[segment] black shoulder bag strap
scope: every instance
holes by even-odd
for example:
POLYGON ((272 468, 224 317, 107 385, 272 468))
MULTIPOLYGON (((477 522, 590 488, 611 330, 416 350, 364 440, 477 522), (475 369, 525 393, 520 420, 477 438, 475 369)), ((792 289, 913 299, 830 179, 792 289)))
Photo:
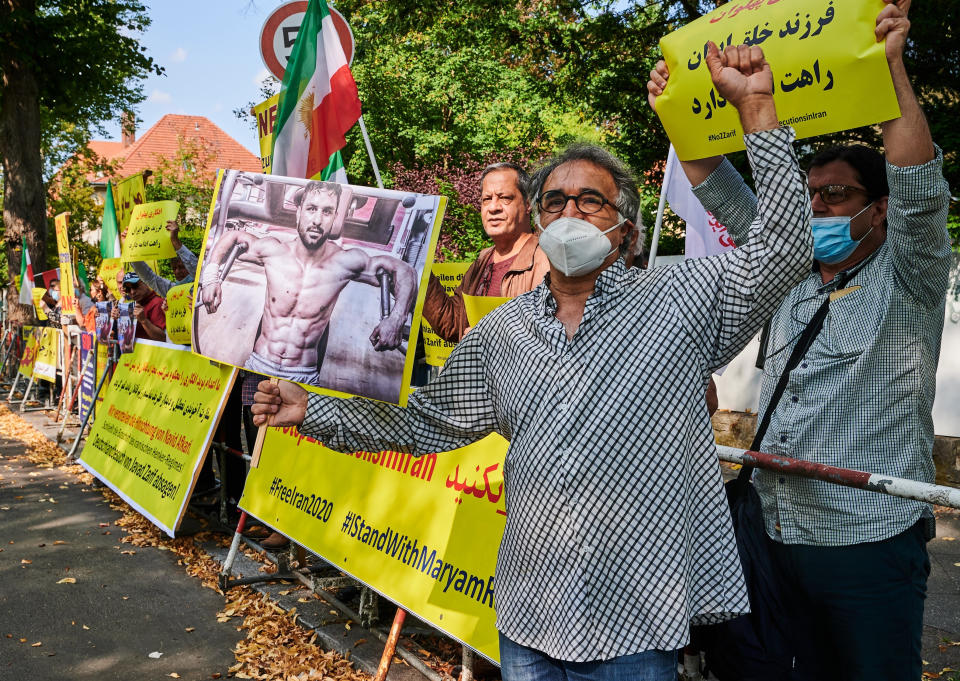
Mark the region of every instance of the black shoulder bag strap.
MULTIPOLYGON (((829 310, 832 295, 828 294, 827 298, 822 303, 806 326, 798 339, 784 368, 758 427, 750 448, 753 451, 759 451, 773 414, 787 386, 790 373, 800 362, 821 330, 829 310)), ((736 481, 737 487, 743 487, 748 483, 755 467, 743 465, 736 481)), ((838 275, 835 280, 834 291, 842 289, 851 278, 855 272, 846 272, 838 275)))

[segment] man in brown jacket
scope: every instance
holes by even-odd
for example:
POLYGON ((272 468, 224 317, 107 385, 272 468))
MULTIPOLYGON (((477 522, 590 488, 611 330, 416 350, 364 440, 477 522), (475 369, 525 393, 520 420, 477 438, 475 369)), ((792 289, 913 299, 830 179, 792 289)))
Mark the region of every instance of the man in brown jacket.
POLYGON ((540 284, 549 268, 549 262, 538 245, 537 236, 531 231, 529 207, 526 199, 529 177, 521 167, 512 163, 497 163, 486 167, 481 176, 481 219, 485 232, 494 245, 481 251, 477 259, 465 273, 462 282, 452 294, 448 296, 437 278, 431 275, 422 314, 436 334, 448 341, 458 342, 469 327, 462 295, 514 297, 531 290, 540 284))

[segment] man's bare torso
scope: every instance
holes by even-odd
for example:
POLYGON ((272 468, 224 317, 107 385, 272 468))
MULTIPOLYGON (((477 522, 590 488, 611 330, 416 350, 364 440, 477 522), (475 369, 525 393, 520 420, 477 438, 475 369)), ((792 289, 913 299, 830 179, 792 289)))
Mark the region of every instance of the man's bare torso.
POLYGON ((287 244, 277 241, 277 246, 263 259, 267 282, 261 330, 254 347, 256 353, 284 367, 315 367, 318 362, 318 344, 327 328, 335 305, 344 286, 356 277, 355 255, 328 241, 314 253, 301 257, 295 253, 294 242, 287 244))

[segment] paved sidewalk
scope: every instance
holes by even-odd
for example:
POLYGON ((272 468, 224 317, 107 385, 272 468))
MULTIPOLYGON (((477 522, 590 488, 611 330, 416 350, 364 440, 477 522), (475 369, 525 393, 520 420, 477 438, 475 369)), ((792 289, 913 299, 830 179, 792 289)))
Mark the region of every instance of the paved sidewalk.
POLYGON ((236 622, 219 624, 214 614, 224 606, 224 598, 187 575, 172 552, 119 543, 124 532, 113 524, 119 516, 97 491, 90 491, 71 474, 52 468, 42 468, 25 459, 23 443, 0 437, 0 596, 0 681, 40 681, 65 679, 99 681, 114 679, 169 680, 174 673, 183 679, 209 679, 218 672, 224 679, 235 660, 231 649, 244 635, 236 630, 236 622), (76 583, 57 583, 65 578, 75 579, 76 583))

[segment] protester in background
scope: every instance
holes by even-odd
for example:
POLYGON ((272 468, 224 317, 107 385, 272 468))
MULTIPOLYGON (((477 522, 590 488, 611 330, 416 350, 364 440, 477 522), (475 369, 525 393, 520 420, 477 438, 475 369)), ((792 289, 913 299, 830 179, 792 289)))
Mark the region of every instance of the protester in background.
POLYGON ((161 297, 165 298, 170 288, 193 281, 199 259, 179 240, 179 227, 175 220, 170 220, 166 225, 171 243, 178 256, 169 260, 176 280, 172 281, 157 274, 144 261, 136 261, 131 264, 144 283, 161 297))
POLYGON ((728 47, 722 57, 710 42, 708 64, 716 91, 738 110, 761 199, 750 242, 730 253, 653 270, 627 269, 620 257, 639 203, 635 180, 622 162, 595 145, 574 145, 540 169, 531 182, 541 246, 551 263, 543 284, 492 311, 461 339, 436 380, 412 394, 406 408, 359 399, 344 400, 310 393, 291 383, 260 383, 253 409, 258 425, 294 425, 336 451, 391 450, 420 454, 453 450, 495 431, 510 440, 504 482, 508 513, 496 570, 496 605, 503 679, 629 678, 676 681, 678 649, 688 641, 690 621, 723 621, 749 608, 703 393, 712 371, 736 355, 810 266, 809 199, 791 146, 793 130, 778 127, 771 72, 759 47, 728 47))
POLYGON ((163 341, 166 337, 165 331, 166 321, 162 306, 163 300, 142 281, 137 273, 127 272, 122 279, 122 289, 126 297, 134 302, 133 314, 137 321, 135 337, 163 341))
POLYGON ((469 326, 463 300, 463 295, 512 297, 531 290, 540 284, 549 268, 549 262, 538 244, 537 236, 531 231, 529 206, 526 196, 530 178, 524 169, 514 163, 496 163, 486 167, 481 175, 481 219, 485 233, 493 241, 493 245, 481 251, 476 261, 469 266, 461 283, 452 294, 448 296, 439 280, 431 274, 423 309, 423 316, 437 335, 448 341, 458 342, 469 326))
MULTIPOLYGON (((934 143, 904 66, 903 53, 909 28, 909 0, 889 0, 876 19, 876 39, 885 41, 885 51, 902 117, 881 124, 886 158, 863 146, 834 147, 816 155, 807 174, 813 213, 815 270, 792 290, 772 318, 760 404, 763 414, 800 330, 829 296, 826 324, 791 376, 761 445, 763 451, 836 466, 934 483, 932 408, 950 262, 950 241, 945 227, 950 197, 942 171, 943 153, 934 143)), ((919 679, 922 669, 921 648, 924 597, 930 567, 925 542, 933 536, 931 508, 928 504, 757 469, 755 478, 774 560, 783 577, 790 608, 783 613, 794 630, 796 678, 853 681, 919 679)), ((747 227, 756 213, 755 199, 728 162, 717 157, 683 164, 698 198, 728 229, 738 245, 748 242, 747 227)), ((668 73, 662 62, 651 74, 651 102, 662 92, 668 73)))
POLYGON ((80 316, 85 316, 89 310, 93 307, 93 300, 87 293, 80 282, 79 280, 75 286, 75 294, 79 309, 80 316))
POLYGON ((52 279, 41 297, 41 303, 44 313, 47 317, 46 326, 60 327, 60 302, 59 279, 52 279))
POLYGON ((106 301, 108 292, 105 285, 101 281, 95 280, 90 283, 90 287, 92 298, 92 303, 83 315, 77 314, 75 316, 77 325, 83 327, 85 331, 96 333, 96 307, 95 303, 106 301))

